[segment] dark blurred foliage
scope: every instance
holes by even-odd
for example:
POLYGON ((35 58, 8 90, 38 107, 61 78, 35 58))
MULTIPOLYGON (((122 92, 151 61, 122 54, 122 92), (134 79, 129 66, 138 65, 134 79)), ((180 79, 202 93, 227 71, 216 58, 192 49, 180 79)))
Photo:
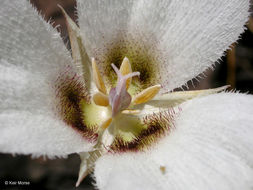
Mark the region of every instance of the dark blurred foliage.
MULTIPOLYGON (((15 190, 22 189, 69 190, 73 189, 88 190, 96 189, 92 186, 93 180, 89 175, 81 184, 79 188, 75 188, 75 183, 77 179, 78 175, 80 160, 78 155, 71 155, 66 159, 45 160, 41 158, 32 160, 30 156, 14 156, 7 154, 0 154, 0 189, 10 189, 15 190), (4 185, 4 181, 20 181, 29 181, 31 185, 15 186, 7 185, 9 186, 4 185)), ((246 92, 253 93, 253 21, 251 20, 250 26, 252 30, 247 30, 241 37, 241 38, 232 50, 228 51, 228 54, 222 58, 221 64, 216 64, 216 69, 213 71, 206 71, 206 78, 200 81, 189 82, 190 89, 198 89, 213 88, 229 84, 242 92, 246 92)), ((53 22, 53 26, 61 25, 58 29, 67 45, 68 40, 65 22, 57 4, 61 5, 71 17, 74 20, 76 20, 75 9, 76 4, 74 0, 31 0, 31 2, 44 16, 47 21, 50 17, 53 22)))
POLYGON ((30 1, 39 11, 45 18, 45 20, 49 21, 49 19, 52 23, 52 24, 54 27, 59 26, 59 28, 58 29, 65 42, 67 42, 68 38, 67 30, 64 18, 63 17, 61 10, 57 7, 58 4, 62 6, 68 14, 73 20, 77 20, 77 16, 75 6, 76 8, 76 1, 74 0, 30 0, 30 1))
POLYGON ((241 40, 239 40, 239 44, 237 45, 235 49, 236 51, 235 55, 236 59, 236 89, 237 89, 243 92, 248 92, 252 94, 253 92, 253 31, 247 30, 242 36, 241 40))
POLYGON ((70 155, 67 159, 63 159, 45 160, 42 158, 37 159, 33 159, 29 156, 14 156, 7 154, 0 154, 0 189, 2 190, 6 189, 11 190, 25 190, 29 189, 40 190, 69 190, 73 189, 80 190, 92 190, 94 189, 92 185, 93 181, 90 177, 85 178, 82 184, 77 188, 75 188, 75 185, 78 175, 80 160, 78 155, 70 155), (30 182, 30 185, 4 185, 5 181, 26 181, 30 182))

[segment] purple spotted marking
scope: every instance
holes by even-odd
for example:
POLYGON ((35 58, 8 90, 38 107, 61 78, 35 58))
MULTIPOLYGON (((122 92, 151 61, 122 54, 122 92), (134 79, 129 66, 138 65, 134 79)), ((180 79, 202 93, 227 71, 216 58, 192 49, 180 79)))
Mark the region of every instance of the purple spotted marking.
POLYGON ((125 109, 130 105, 131 101, 131 95, 127 92, 126 85, 126 81, 131 77, 138 76, 141 74, 138 72, 133 72, 126 75, 122 75, 118 69, 114 64, 111 64, 111 65, 116 73, 118 78, 116 87, 111 89, 109 95, 109 102, 112 108, 112 116, 114 116, 119 112, 125 109))

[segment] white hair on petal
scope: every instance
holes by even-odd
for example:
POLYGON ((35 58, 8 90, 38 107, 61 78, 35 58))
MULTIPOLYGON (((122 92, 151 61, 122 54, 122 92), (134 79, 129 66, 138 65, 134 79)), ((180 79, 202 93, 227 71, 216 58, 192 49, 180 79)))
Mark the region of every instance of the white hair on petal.
POLYGON ((71 57, 62 40, 59 33, 47 22, 38 13, 27 0, 2 0, 0 8, 0 42, 1 46, 0 51, 0 128, 0 151, 5 153, 32 154, 36 156, 43 155, 48 155, 49 157, 58 156, 62 156, 72 153, 90 150, 93 144, 89 143, 83 139, 83 137, 75 131, 58 117, 56 115, 53 109, 55 101, 55 92, 53 88, 54 83, 61 71, 71 64, 71 57))
POLYGON ((167 137, 163 139, 151 150, 144 153, 138 152, 134 153, 112 154, 108 154, 98 160, 95 167, 95 175, 98 188, 102 190, 114 190, 118 189, 125 190, 129 189, 134 190, 144 189, 149 190, 157 189, 164 190, 183 190, 187 189, 191 190, 200 189, 231 190, 243 189, 246 190, 251 190, 253 185, 253 154, 252 150, 253 144, 253 140, 252 136, 253 130, 252 124, 253 120, 252 116, 253 112, 253 96, 244 94, 223 92, 221 93, 193 99, 187 102, 182 105, 182 111, 175 121, 175 129, 167 137), (161 166, 165 169, 161 172, 161 166))
POLYGON ((156 73, 163 87, 161 93, 177 88, 183 85, 187 86, 188 81, 196 77, 210 67, 214 69, 214 63, 223 55, 225 50, 229 48, 232 43, 239 39, 238 37, 245 29, 244 25, 248 19, 249 0, 223 0, 205 1, 195 0, 191 1, 163 0, 158 2, 154 0, 147 1, 143 0, 134 1, 128 0, 122 0, 98 1, 100 0, 86 1, 78 0, 78 4, 79 22, 85 46, 88 51, 92 52, 94 49, 103 47, 108 43, 113 43, 120 31, 124 30, 133 35, 137 32, 142 39, 136 42, 144 45, 149 41, 157 48, 156 57, 160 59, 156 66, 161 71, 156 73))

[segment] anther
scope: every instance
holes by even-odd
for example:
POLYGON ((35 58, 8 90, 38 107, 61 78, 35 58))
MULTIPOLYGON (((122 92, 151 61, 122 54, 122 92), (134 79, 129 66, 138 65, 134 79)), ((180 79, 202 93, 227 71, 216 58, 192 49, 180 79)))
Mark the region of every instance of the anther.
POLYGON ((145 103, 146 102, 150 100, 155 97, 155 96, 159 91, 161 87, 161 85, 156 85, 149 87, 142 91, 134 97, 132 102, 133 102, 134 105, 139 104, 145 103))
POLYGON ((107 106, 109 105, 109 101, 108 96, 103 93, 99 92, 97 92, 97 93, 93 95, 93 100, 96 105, 103 106, 107 106))
POLYGON ((108 128, 112 121, 112 118, 109 118, 101 124, 100 128, 103 130, 106 130, 104 129, 108 128))
MULTIPOLYGON (((123 61, 120 67, 120 72, 123 76, 128 74, 133 72, 132 71, 131 65, 127 57, 126 56, 123 60, 123 61)), ((132 79, 133 78, 128 78, 126 82, 126 89, 128 89, 131 83, 132 79)))

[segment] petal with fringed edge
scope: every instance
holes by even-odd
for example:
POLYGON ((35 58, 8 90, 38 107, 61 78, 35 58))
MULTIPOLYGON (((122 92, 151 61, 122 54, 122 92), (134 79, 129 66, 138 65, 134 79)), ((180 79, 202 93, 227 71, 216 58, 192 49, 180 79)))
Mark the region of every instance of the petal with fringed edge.
POLYGON ((24 0, 12 0, 14 1, 2 0, 0 10, 0 41, 1 45, 0 52, 0 122, 0 150, 5 153, 32 154, 36 155, 61 156, 72 153, 86 151, 90 150, 93 144, 84 138, 91 132, 84 129, 86 126, 76 126, 73 115, 78 113, 78 109, 73 105, 74 97, 80 97, 88 99, 84 91, 83 79, 77 75, 71 57, 62 40, 59 33, 48 23, 41 17, 28 1, 24 0), (65 109, 69 109, 70 115, 64 115, 65 109), (79 91, 75 91, 76 87, 79 91))
MULTIPOLYGON (((79 21, 84 43, 89 55, 98 59, 99 66, 106 76, 112 81, 111 74, 113 71, 109 64, 113 63, 118 67, 125 56, 128 57, 132 65, 133 71, 139 71, 141 74, 140 81, 142 89, 152 85, 161 84, 163 87, 160 92, 168 91, 186 84, 186 82, 196 77, 208 68, 213 67, 214 63, 222 56, 224 52, 231 44, 237 40, 239 35, 244 31, 244 25, 248 18, 249 1, 236 0, 192 1, 163 0, 158 2, 154 0, 149 1, 141 0, 100 1, 100 0, 87 1, 77 0, 79 21)), ((138 84, 138 78, 135 82, 138 84)))
POLYGON ((250 95, 246 95, 234 93, 222 93, 193 99, 181 105, 181 112, 175 121, 175 129, 167 136, 159 141, 154 147, 145 152, 108 154, 102 157, 97 161, 94 174, 96 178, 98 188, 102 190, 131 189, 135 190, 142 189, 152 190, 155 189, 183 189, 215 189, 220 190, 243 189, 247 190, 252 188, 253 166, 253 156, 252 152, 253 142, 252 137, 253 129, 252 125, 253 121, 252 117, 253 111, 253 97, 250 95))

